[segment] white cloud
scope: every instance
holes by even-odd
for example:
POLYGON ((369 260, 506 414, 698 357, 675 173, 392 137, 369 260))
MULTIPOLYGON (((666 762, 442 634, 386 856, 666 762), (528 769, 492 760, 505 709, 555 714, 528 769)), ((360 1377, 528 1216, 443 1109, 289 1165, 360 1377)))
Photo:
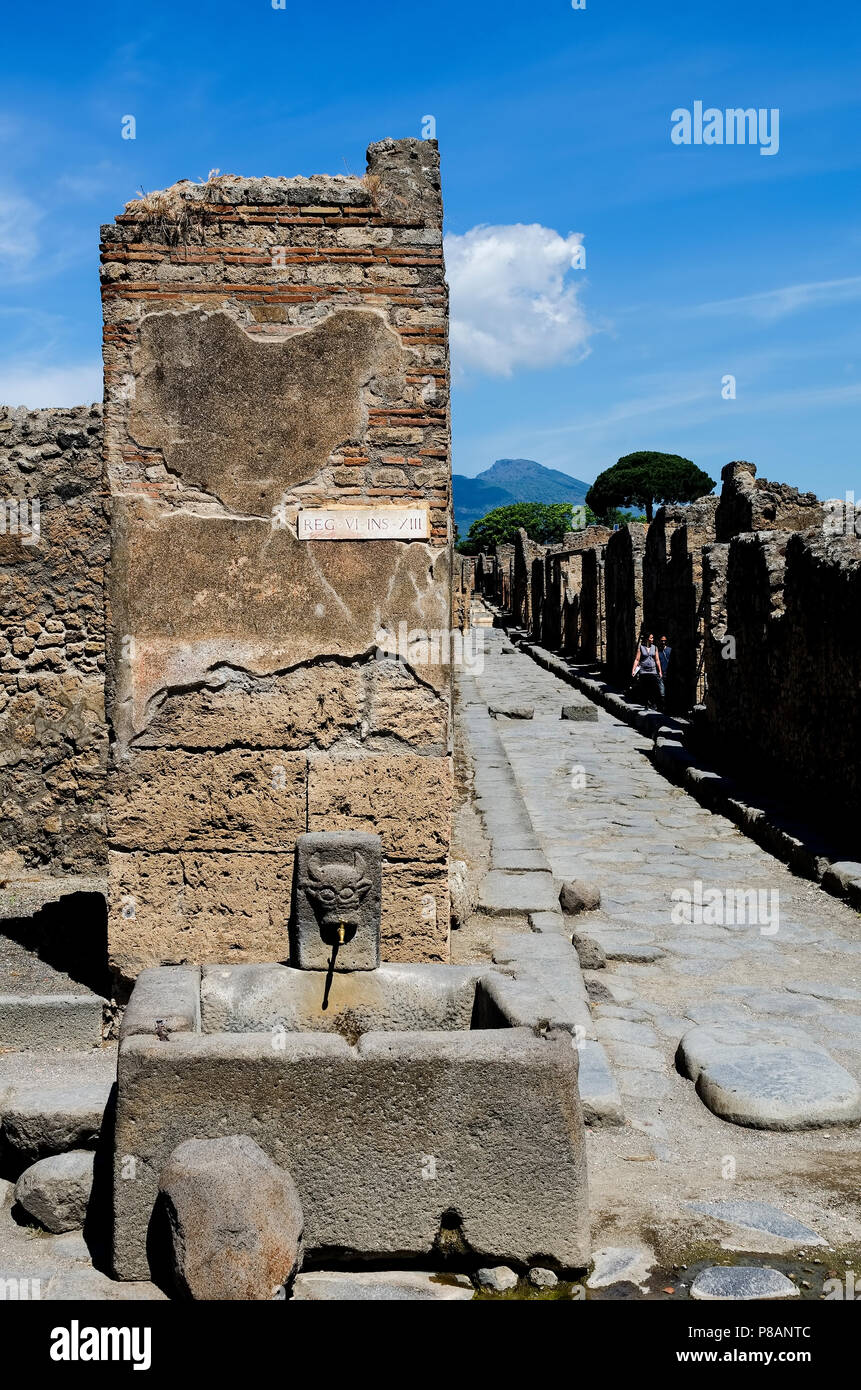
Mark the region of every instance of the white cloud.
POLYGON ((42 214, 30 199, 8 190, 2 190, 0 194, 0 265, 15 272, 23 270, 34 259, 38 250, 37 226, 42 214))
POLYGON ((582 235, 574 232, 565 237, 541 224, 479 225, 462 235, 448 234, 445 239, 446 266, 451 295, 451 345, 455 369, 471 368, 491 375, 510 376, 516 367, 545 367, 585 355, 591 330, 579 301, 579 288, 571 278, 584 272, 571 269, 581 257, 582 235))
POLYGON ((100 360, 88 363, 61 367, 40 367, 36 364, 29 366, 0 363, 0 404, 14 406, 24 405, 32 409, 50 406, 64 407, 97 402, 102 399, 102 365, 100 360))
POLYGON ((697 306, 692 312, 696 314, 722 314, 747 313, 756 318, 771 321, 806 308, 836 304, 861 297, 861 275, 831 281, 802 283, 731 299, 707 303, 697 306))

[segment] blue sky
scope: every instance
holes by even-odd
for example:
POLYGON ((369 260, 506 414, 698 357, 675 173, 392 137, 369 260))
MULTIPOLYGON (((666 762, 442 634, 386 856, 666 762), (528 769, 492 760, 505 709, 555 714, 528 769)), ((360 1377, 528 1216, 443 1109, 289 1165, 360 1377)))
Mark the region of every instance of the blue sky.
POLYGON ((683 453, 715 476, 728 459, 751 458, 762 474, 828 495, 861 494, 861 20, 855 0, 778 4, 768 0, 725 0, 721 5, 592 0, 576 11, 568 0, 348 4, 272 6, 271 0, 64 4, 48 2, 6 11, 4 80, 0 94, 0 399, 16 404, 73 403, 100 395, 100 319, 97 266, 98 227, 139 192, 210 172, 293 174, 363 172, 365 145, 384 136, 420 135, 424 116, 433 115, 442 154, 453 315, 455 471, 474 474, 501 456, 528 456, 589 481, 622 454, 641 447, 683 453), (672 111, 704 106, 779 109, 779 152, 763 156, 756 145, 675 145, 670 138, 672 111), (121 139, 121 121, 136 118, 136 140, 121 139), (722 398, 722 378, 736 378, 736 399, 722 398), (570 265, 579 246, 586 267, 570 265))

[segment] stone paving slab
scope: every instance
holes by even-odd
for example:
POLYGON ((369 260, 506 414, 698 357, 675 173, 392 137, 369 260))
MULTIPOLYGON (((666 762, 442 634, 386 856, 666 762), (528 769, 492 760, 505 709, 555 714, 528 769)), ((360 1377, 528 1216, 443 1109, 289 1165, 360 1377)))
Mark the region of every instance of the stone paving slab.
POLYGON ((795 1246, 817 1246, 826 1244, 824 1238, 788 1214, 767 1203, 746 1201, 712 1201, 708 1202, 691 1202, 687 1204, 690 1209, 714 1218, 723 1223, 766 1233, 790 1242, 795 1246))
POLYGON ((321 1271, 299 1274, 295 1279, 291 1296, 294 1301, 394 1301, 410 1300, 465 1301, 474 1298, 474 1289, 469 1283, 459 1284, 450 1276, 443 1276, 425 1272, 396 1270, 364 1272, 321 1271))

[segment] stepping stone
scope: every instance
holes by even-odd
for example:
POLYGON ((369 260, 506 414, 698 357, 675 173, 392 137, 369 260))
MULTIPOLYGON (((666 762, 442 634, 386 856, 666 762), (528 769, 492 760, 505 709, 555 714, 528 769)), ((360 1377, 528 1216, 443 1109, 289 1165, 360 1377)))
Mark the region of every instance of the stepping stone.
POLYGON ((105 1110, 116 1075, 116 1047, 93 1049, 87 1052, 37 1052, 0 1055, 0 1116, 4 1141, 17 1153, 33 1162, 42 1157, 75 1149, 94 1147, 100 1131, 105 1110))
POLYGON ((690 1290, 691 1298, 703 1300, 747 1300, 798 1297, 799 1289, 782 1273, 769 1267, 751 1266, 714 1266, 706 1269, 696 1276, 690 1290))
POLYGON ((585 1124, 591 1127, 623 1125, 625 1120, 619 1088, 603 1047, 598 1042, 588 1040, 581 1042, 578 1051, 578 1086, 585 1124))
POLYGON ((535 911, 558 911, 558 897, 551 874, 539 871, 531 871, 519 873, 493 869, 486 875, 479 889, 479 906, 490 912, 502 915, 520 915, 535 911))
POLYGON ((795 1130, 835 1124, 853 1124, 861 1120, 861 1090, 851 1075, 833 1059, 824 1047, 814 1043, 803 1032, 773 1025, 725 1027, 716 1025, 693 1028, 683 1036, 677 1056, 678 1069, 696 1083, 697 1093, 710 1110, 724 1120, 749 1127, 779 1130, 795 1130))
POLYGON ((601 1288, 621 1282, 631 1283, 641 1287, 645 1285, 655 1261, 654 1253, 646 1247, 606 1247, 594 1252, 592 1271, 586 1281, 587 1288, 601 1288))
POLYGON ((797 1244, 806 1246, 827 1244, 826 1240, 791 1216, 770 1204, 754 1201, 710 1201, 706 1202, 689 1202, 685 1204, 690 1209, 728 1224, 766 1233, 797 1244))
POLYGON ((534 716, 534 707, 525 705, 498 706, 488 705, 488 714, 494 718, 502 717, 512 719, 532 720, 534 716))
POLYGON ((582 722, 598 722, 598 707, 592 704, 567 704, 562 707, 561 716, 563 720, 582 722))
POLYGON ((458 1281, 461 1276, 442 1275, 416 1271, 389 1271, 359 1272, 320 1271, 299 1274, 293 1283, 292 1299, 298 1301, 337 1301, 468 1300, 473 1298, 474 1290, 469 1282, 462 1284, 458 1281))

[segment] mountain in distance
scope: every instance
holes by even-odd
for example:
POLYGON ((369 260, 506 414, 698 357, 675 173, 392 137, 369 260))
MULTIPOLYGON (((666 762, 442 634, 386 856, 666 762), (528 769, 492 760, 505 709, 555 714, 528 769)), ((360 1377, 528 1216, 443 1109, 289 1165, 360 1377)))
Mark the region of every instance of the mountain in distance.
POLYGON ((453 499, 456 524, 461 538, 465 537, 471 524, 495 508, 520 502, 560 503, 583 504, 589 484, 560 471, 548 468, 533 460, 525 459, 500 459, 474 478, 453 474, 453 499))

